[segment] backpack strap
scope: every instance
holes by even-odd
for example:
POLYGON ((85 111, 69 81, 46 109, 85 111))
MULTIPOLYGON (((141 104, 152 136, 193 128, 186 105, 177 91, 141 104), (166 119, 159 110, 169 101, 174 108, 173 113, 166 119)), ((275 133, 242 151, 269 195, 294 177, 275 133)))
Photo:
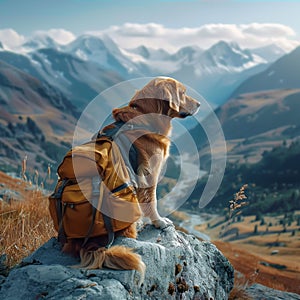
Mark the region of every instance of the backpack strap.
MULTIPOLYGON (((92 233, 94 228, 96 215, 98 206, 99 206, 99 199, 102 198, 102 201, 105 200, 105 197, 101 197, 101 178, 98 176, 96 176, 92 178, 92 209, 92 220, 86 236, 82 245, 83 248, 86 244, 92 233)), ((101 213, 103 218, 104 224, 108 233, 108 242, 106 246, 105 246, 107 249, 110 248, 114 241, 114 232, 111 218, 102 212, 101 213)))
POLYGON ((93 137, 92 139, 96 137, 97 138, 105 137, 110 139, 110 140, 115 142, 118 146, 122 157, 127 168, 132 185, 136 188, 138 187, 136 177, 138 166, 138 151, 134 144, 130 140, 126 135, 120 133, 127 131, 142 129, 149 129, 146 126, 134 125, 130 123, 126 123, 122 121, 117 121, 107 128, 103 130, 99 130, 98 134, 93 137))

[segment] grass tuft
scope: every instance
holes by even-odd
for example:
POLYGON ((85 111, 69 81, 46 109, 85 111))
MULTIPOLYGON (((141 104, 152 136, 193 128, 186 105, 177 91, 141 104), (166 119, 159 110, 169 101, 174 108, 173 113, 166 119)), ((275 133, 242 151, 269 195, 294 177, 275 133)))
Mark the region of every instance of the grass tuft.
POLYGON ((26 160, 24 162, 23 176, 23 180, 15 179, 9 177, 5 174, 1 172, 1 181, 8 190, 15 192, 19 195, 18 199, 14 199, 13 197, 7 197, 0 202, 0 255, 6 255, 6 264, 10 269, 52 237, 56 235, 48 209, 48 199, 37 186, 34 190, 26 180, 25 182, 26 160))

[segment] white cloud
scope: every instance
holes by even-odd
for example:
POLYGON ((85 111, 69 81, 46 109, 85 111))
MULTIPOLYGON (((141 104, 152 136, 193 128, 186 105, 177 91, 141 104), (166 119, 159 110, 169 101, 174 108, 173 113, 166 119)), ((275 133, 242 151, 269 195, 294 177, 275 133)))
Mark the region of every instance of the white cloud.
POLYGON ((64 29, 51 29, 46 31, 42 30, 37 31, 33 32, 32 36, 27 38, 25 36, 18 34, 15 30, 8 28, 10 29, 0 29, 0 41, 4 46, 7 50, 21 49, 19 48, 26 40, 31 39, 39 38, 41 39, 48 36, 53 39, 57 43, 62 45, 67 44, 74 40, 76 37, 73 33, 64 29))
POLYGON ((152 23, 144 24, 126 23, 121 26, 113 26, 101 31, 88 32, 89 34, 100 35, 106 34, 116 41, 121 47, 128 48, 133 48, 143 44, 153 48, 164 48, 170 51, 174 51, 184 46, 191 45, 196 45, 202 48, 208 48, 219 40, 232 41, 236 42, 245 48, 252 48, 264 46, 273 43, 275 43, 287 50, 290 50, 300 44, 299 38, 293 29, 283 24, 271 23, 260 23, 242 24, 238 25, 234 24, 207 24, 199 27, 187 28, 169 28, 160 24, 152 23))
POLYGON ((6 48, 11 49, 12 49, 20 45, 25 41, 25 37, 19 34, 14 30, 10 28, 6 28, 8 29, 0 29, 0 41, 6 48))
POLYGON ((128 23, 126 23, 122 26, 113 26, 108 29, 108 30, 117 34, 120 35, 135 37, 150 37, 164 35, 166 30, 162 25, 154 23, 142 24, 128 23))
MULTIPOLYGON (((142 45, 157 49, 162 48, 167 50, 173 52, 184 46, 195 45, 201 48, 205 49, 211 46, 220 40, 237 42, 243 48, 253 48, 260 47, 271 44, 276 44, 286 50, 289 51, 300 44, 299 37, 291 27, 282 24, 274 23, 227 24, 218 23, 214 24, 207 24, 197 27, 168 28, 161 24, 153 23, 142 24, 134 23, 126 23, 121 26, 112 26, 106 29, 99 31, 90 31, 85 33, 100 36, 107 35, 123 48, 133 48, 142 45)), ((60 44, 66 44, 74 40, 76 37, 73 33, 64 29, 52 29, 48 30, 38 31, 33 32, 32 37, 44 37, 49 36, 60 44)), ((25 37, 19 34, 12 29, 4 29, 0 31, 0 40, 7 48, 12 49, 16 48, 25 42, 25 37)))
POLYGON ((73 41, 76 37, 73 33, 64 29, 49 29, 51 30, 44 31, 38 30, 40 31, 35 31, 33 34, 33 39, 35 36, 39 37, 44 36, 48 36, 50 37, 59 44, 63 44, 61 45, 67 44, 73 41))
POLYGON ((283 37, 290 36, 295 36, 295 31, 291 28, 282 24, 270 23, 261 24, 257 23, 251 23, 253 24, 243 25, 240 26, 243 32, 246 34, 252 35, 258 37, 265 37, 263 38, 269 37, 271 38, 275 36, 279 36, 283 37))

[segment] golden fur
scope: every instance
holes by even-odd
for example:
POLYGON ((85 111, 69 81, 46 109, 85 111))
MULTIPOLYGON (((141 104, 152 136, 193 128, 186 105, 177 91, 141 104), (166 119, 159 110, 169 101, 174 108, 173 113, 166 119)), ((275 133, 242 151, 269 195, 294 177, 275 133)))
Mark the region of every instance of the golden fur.
MULTIPOLYGON (((145 130, 139 129, 124 132, 133 143, 138 150, 138 172, 139 186, 137 190, 138 200, 140 204, 144 217, 148 217, 157 228, 164 228, 172 224, 170 220, 159 216, 156 205, 156 188, 160 171, 169 153, 169 147, 170 143, 168 136, 171 130, 171 119, 175 117, 182 118, 194 114, 198 109, 200 103, 185 94, 186 88, 179 82, 170 78, 156 78, 148 83, 143 89, 137 91, 127 106, 113 110, 113 116, 116 121, 130 122, 134 124, 145 126, 145 130)), ((131 249, 121 246, 114 246, 108 249, 104 248, 99 248, 99 244, 105 246, 107 241, 107 236, 101 236, 99 237, 90 239, 85 247, 82 247, 83 241, 79 239, 73 240, 64 246, 64 251, 76 254, 80 254, 81 260, 80 267, 95 269, 106 267, 114 269, 133 269, 138 270, 144 279, 145 266, 138 254, 134 253, 131 249)), ((116 233, 116 236, 123 236, 131 238, 136 238, 136 224, 131 224, 128 228, 116 233)))

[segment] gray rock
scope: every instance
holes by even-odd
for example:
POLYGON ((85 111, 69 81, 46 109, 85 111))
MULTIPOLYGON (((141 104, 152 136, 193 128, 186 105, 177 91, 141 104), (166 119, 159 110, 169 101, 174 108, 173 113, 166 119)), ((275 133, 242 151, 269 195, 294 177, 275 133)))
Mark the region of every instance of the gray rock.
POLYGON ((21 263, 18 267, 11 271, 9 275, 1 287, 0 294, 0 299, 14 300, 19 299, 102 299, 108 300, 117 299, 205 299, 223 300, 227 299, 229 293, 233 286, 233 269, 230 263, 214 245, 208 242, 201 242, 193 236, 175 230, 172 226, 162 230, 155 229, 153 226, 147 225, 140 231, 138 240, 119 237, 114 243, 134 248, 141 256, 147 267, 146 271, 145 280, 141 287, 137 287, 140 277, 138 271, 125 271, 105 269, 99 270, 90 270, 78 269, 69 267, 78 263, 76 259, 61 253, 59 244, 54 238, 50 240, 21 263))
MULTIPOLYGON (((3 254, 1 255, 0 256, 0 276, 7 275, 8 273, 8 267, 6 265, 6 256, 7 255, 3 254)), ((1 277, 0 279, 1 281, 1 277)))
POLYGON ((253 284, 255 285, 250 286, 246 291, 249 296, 256 300, 298 300, 300 299, 300 295, 294 293, 290 293, 277 290, 258 284, 253 284))

